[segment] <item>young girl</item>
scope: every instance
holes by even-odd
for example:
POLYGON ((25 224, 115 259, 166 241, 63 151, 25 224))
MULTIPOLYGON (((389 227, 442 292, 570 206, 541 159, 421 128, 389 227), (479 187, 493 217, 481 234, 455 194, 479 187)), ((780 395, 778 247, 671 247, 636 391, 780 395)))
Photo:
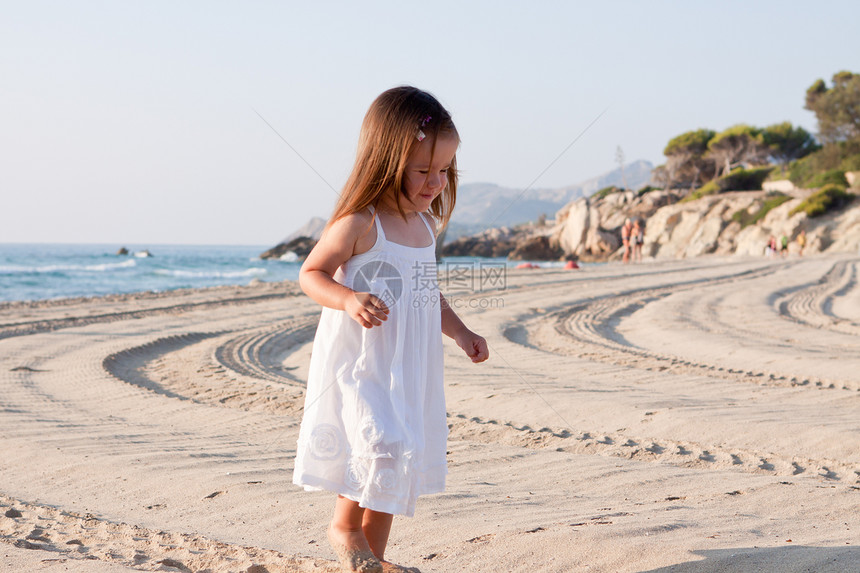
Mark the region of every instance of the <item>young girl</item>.
POLYGON ((465 326, 439 292, 436 280, 435 229, 448 223, 456 199, 458 134, 449 114, 433 96, 410 86, 385 91, 373 102, 363 121, 355 165, 323 236, 307 258, 299 274, 303 292, 324 306, 313 346, 304 414, 299 437, 293 482, 309 490, 326 490, 339 493, 327 535, 345 570, 370 573, 399 569, 383 560, 394 513, 412 516, 418 495, 443 491, 445 483, 447 425, 443 391, 442 332, 453 339, 476 364, 489 358, 486 341, 465 326))

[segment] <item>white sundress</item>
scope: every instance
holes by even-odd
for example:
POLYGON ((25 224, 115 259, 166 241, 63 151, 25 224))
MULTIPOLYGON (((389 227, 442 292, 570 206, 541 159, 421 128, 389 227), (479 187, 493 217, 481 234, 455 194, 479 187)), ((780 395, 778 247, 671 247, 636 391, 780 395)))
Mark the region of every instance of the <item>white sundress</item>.
POLYGON ((333 279, 359 292, 371 292, 386 302, 390 310, 387 321, 366 330, 345 312, 324 307, 313 343, 304 413, 299 435, 293 483, 311 491, 326 490, 338 493, 373 511, 413 516, 417 496, 445 490, 447 425, 443 386, 443 359, 439 292, 436 278, 435 235, 423 214, 419 214, 433 241, 428 247, 411 247, 388 241, 378 217, 374 217, 377 234, 375 245, 366 252, 352 257, 337 270, 333 279))

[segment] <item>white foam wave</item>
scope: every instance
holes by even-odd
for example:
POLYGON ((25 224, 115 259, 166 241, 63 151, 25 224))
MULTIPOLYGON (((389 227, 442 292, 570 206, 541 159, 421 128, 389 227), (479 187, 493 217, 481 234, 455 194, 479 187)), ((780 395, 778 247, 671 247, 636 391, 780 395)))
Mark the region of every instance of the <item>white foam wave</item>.
POLYGON ((132 260, 128 260, 120 263, 108 263, 93 265, 52 265, 36 266, 0 265, 0 273, 5 274, 30 274, 49 273, 69 271, 105 272, 113 270, 132 267, 136 266, 136 261, 132 260))
POLYGON ((181 278, 235 278, 267 275, 267 269, 257 267, 253 267, 240 271, 196 271, 182 270, 160 269, 155 270, 156 275, 169 276, 181 278))

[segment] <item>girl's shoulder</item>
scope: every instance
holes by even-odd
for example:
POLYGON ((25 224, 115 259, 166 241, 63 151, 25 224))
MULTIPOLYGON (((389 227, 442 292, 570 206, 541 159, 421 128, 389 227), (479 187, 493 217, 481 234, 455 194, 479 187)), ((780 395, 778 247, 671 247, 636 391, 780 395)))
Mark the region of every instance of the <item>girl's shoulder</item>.
POLYGON ((377 236, 373 215, 366 209, 360 212, 348 214, 331 223, 326 230, 327 239, 353 245, 352 255, 362 254, 372 248, 376 241, 377 236))

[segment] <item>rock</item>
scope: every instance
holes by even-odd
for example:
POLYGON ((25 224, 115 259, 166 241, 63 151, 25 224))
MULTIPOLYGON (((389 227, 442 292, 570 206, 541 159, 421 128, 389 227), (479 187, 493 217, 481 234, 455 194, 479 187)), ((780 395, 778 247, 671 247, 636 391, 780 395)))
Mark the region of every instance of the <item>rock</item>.
POLYGON ((691 238, 689 243, 683 254, 684 257, 692 257, 712 253, 717 249, 718 239, 724 227, 723 219, 716 217, 705 218, 704 224, 700 225, 691 238))
POLYGON ((765 231, 763 228, 757 225, 752 225, 745 228, 736 235, 734 253, 738 255, 749 256, 760 256, 764 254, 766 249, 770 233, 765 231))
POLYGON ((304 260, 318 241, 309 237, 298 237, 286 243, 281 243, 271 249, 266 251, 260 255, 260 259, 281 259, 288 253, 294 253, 294 257, 288 257, 295 261, 304 260))
POLYGON ((134 253, 134 256, 138 258, 148 258, 153 257, 153 256, 150 251, 146 250, 141 250, 143 251, 138 251, 134 253))
POLYGON ((730 221, 724 228, 718 240, 716 249, 714 252, 715 254, 726 255, 731 254, 735 252, 736 239, 742 228, 741 223, 734 221, 730 221))
POLYGON ((580 250, 580 246, 584 243, 589 225, 590 203, 588 198, 583 198, 573 202, 565 209, 565 213, 560 212, 557 216, 558 220, 562 221, 562 231, 559 233, 558 240, 560 246, 565 252, 570 253, 579 254, 580 250))
POLYGON ((595 260, 603 260, 617 250, 622 243, 620 235, 620 230, 616 232, 607 231, 600 227, 599 220, 593 219, 586 239, 585 248, 587 258, 595 260))
POLYGON ((828 249, 837 252, 842 252, 855 253, 860 251, 860 207, 857 207, 840 216, 838 225, 839 231, 838 236, 834 238, 833 242, 828 249))
POLYGON ((565 254, 558 242, 546 236, 534 236, 525 238, 522 242, 518 243, 516 247, 507 257, 512 260, 558 260, 565 254))
POLYGON ((117 251, 116 255, 120 256, 124 256, 129 254, 128 248, 122 247, 117 251))
POLYGON ((443 246, 440 253, 444 256, 505 257, 517 247, 514 238, 515 233, 507 227, 489 229, 476 235, 461 237, 443 246))
POLYGON ((793 191, 796 189, 793 183, 789 180, 778 180, 776 181, 767 181, 762 184, 762 190, 770 192, 783 192, 785 193, 793 191))

